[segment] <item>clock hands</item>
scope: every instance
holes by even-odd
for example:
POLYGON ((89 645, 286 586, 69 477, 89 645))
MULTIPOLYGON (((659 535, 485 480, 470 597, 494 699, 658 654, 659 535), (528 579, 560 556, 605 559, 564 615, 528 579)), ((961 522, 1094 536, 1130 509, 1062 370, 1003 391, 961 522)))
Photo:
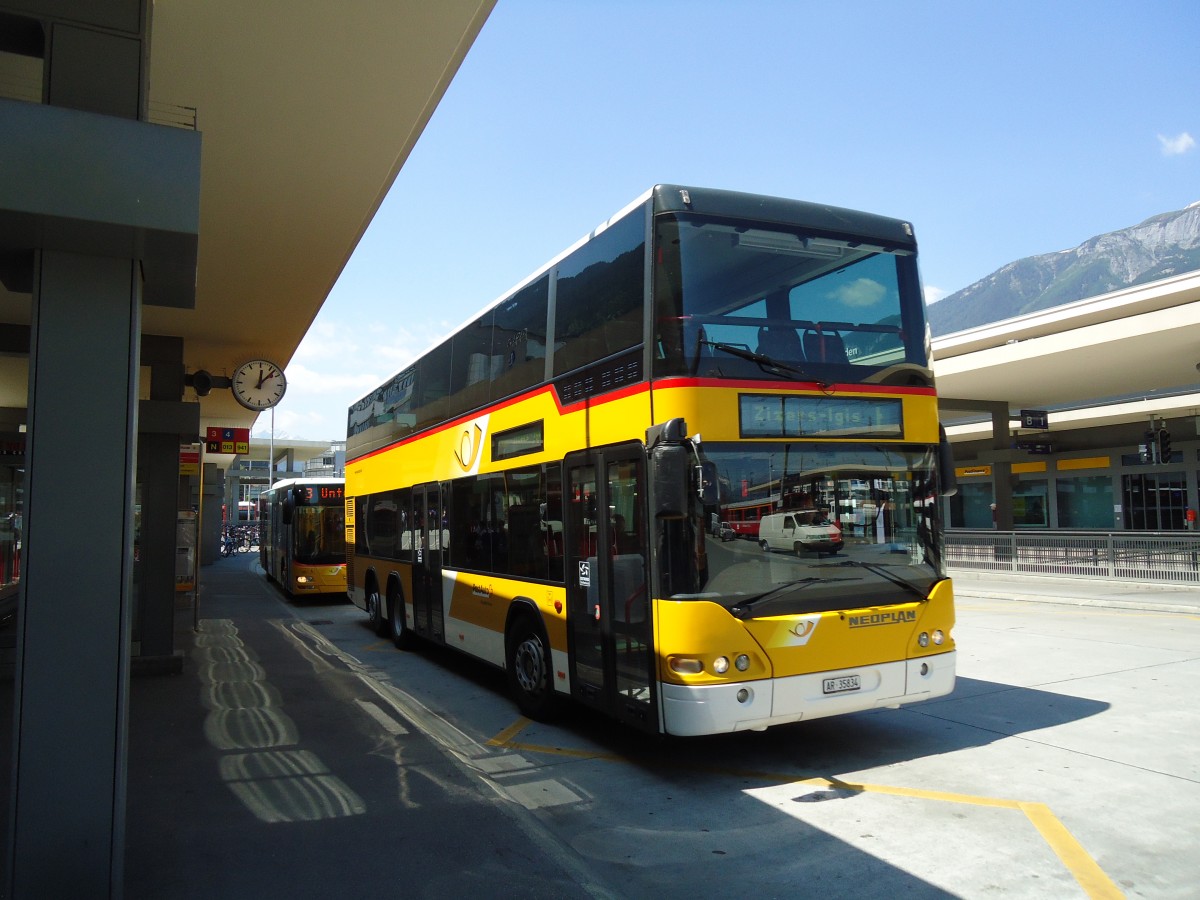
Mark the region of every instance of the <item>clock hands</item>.
POLYGON ((278 372, 272 368, 269 374, 265 374, 262 368, 260 366, 259 377, 256 385, 256 389, 261 389, 265 380, 275 377, 278 372))

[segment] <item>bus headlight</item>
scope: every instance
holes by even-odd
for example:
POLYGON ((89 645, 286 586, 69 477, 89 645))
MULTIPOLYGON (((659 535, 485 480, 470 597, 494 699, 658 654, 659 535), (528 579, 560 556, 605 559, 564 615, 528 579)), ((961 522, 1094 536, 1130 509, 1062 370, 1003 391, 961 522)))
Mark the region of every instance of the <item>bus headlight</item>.
POLYGON ((703 672, 704 667, 701 660, 692 658, 670 657, 669 662, 669 666, 671 670, 681 674, 699 674, 703 672))
POLYGON ((935 645, 939 645, 943 644, 945 640, 945 635, 939 628, 933 632, 932 637, 933 642, 935 645))
POLYGON ((295 579, 298 584, 307 584, 310 580, 310 576, 300 575, 295 579))
POLYGON ((739 671, 743 672, 747 671, 750 666, 750 660, 747 654, 740 654, 735 660, 735 668, 739 671))
POLYGON ((920 647, 924 648, 928 647, 929 643, 929 634, 925 632, 919 633, 918 642, 920 647))
POLYGON ((729 661, 727 657, 723 656, 716 659, 713 664, 714 670, 717 674, 725 674, 729 669, 729 661))

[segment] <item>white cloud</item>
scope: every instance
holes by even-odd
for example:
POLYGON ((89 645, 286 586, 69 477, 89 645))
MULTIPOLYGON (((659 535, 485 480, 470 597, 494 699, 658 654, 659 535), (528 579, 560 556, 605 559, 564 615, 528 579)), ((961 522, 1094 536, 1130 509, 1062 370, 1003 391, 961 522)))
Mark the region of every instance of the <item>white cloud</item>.
MULTIPOLYGON (((409 328, 388 322, 351 323, 317 320, 308 331, 285 370, 288 385, 286 395, 275 411, 275 432, 277 436, 308 440, 342 440, 345 436, 347 408, 367 394, 446 334, 447 327, 441 322, 409 328)), ((270 435, 271 416, 264 414, 259 416, 253 431, 255 438, 270 435)))
POLYGON ((885 296, 886 290, 883 285, 872 279, 860 278, 837 289, 834 293, 835 299, 848 307, 863 308, 875 305, 885 296))
POLYGON ((924 286, 924 298, 927 305, 931 305, 937 302, 947 296, 948 292, 940 288, 933 286, 924 286))
POLYGON ((1196 146, 1196 140, 1187 132, 1183 132, 1175 137, 1168 137, 1161 134, 1157 135, 1163 155, 1168 156, 1180 155, 1192 151, 1196 146))

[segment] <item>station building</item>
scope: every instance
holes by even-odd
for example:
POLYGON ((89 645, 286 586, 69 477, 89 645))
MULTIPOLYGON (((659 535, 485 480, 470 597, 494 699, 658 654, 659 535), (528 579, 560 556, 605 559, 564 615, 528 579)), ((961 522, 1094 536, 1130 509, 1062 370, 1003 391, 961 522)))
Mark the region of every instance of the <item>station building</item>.
POLYGON ((959 491, 948 504, 951 528, 1184 531, 1195 528, 1195 513, 1200 507, 1200 343, 1200 272, 1191 272, 941 337, 933 342, 940 409, 954 449, 959 491))

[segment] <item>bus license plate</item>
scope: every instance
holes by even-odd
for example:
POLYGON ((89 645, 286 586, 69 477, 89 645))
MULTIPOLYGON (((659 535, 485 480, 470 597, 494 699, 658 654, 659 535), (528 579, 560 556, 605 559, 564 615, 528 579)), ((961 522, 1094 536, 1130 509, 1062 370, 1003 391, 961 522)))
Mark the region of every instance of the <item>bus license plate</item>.
POLYGON ((849 675, 823 679, 823 693, 829 694, 860 690, 861 686, 861 680, 859 675, 849 675))

